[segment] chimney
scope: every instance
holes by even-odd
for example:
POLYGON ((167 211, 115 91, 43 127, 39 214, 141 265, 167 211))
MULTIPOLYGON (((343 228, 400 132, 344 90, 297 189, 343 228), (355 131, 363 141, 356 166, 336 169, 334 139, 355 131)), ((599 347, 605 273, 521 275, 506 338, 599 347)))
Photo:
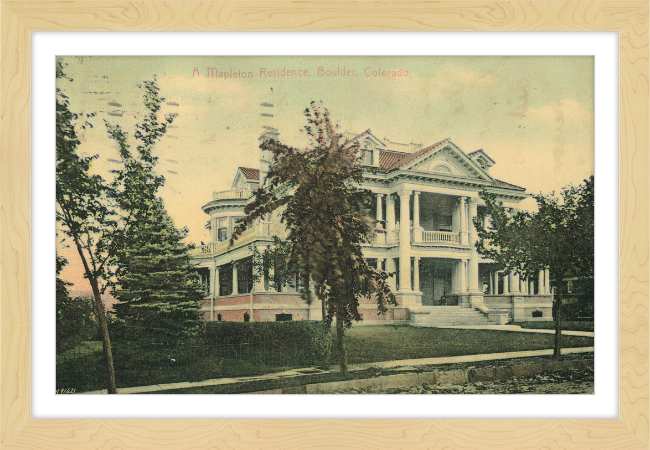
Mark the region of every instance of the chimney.
MULTIPOLYGON (((273 155, 271 151, 267 150, 262 150, 260 147, 260 181, 259 179, 260 186, 262 186, 268 173, 269 168, 272 161, 273 155)), ((279 133, 277 129, 269 126, 263 126, 264 129, 258 140, 261 143, 267 140, 273 139, 274 140, 278 140, 279 133)))

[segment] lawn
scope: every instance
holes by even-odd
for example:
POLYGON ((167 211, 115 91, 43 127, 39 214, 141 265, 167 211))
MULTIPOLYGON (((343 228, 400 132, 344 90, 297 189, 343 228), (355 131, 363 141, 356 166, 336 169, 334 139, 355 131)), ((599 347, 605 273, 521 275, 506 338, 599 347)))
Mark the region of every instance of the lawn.
MULTIPOLYGON (((138 349, 128 346, 114 351, 117 386, 124 387, 199 380, 224 377, 250 376, 308 366, 308 362, 294 356, 301 349, 289 348, 273 348, 269 351, 229 352, 224 354, 223 349, 197 346, 172 349, 138 349)), ((357 326, 345 331, 349 364, 366 363, 381 361, 545 349, 553 348, 553 335, 489 330, 445 329, 383 326, 357 326)), ((57 389, 74 388, 79 392, 105 388, 105 382, 101 345, 85 342, 83 352, 65 354, 57 359, 57 376, 56 385, 57 389)), ((593 338, 569 336, 563 336, 563 347, 581 347, 593 345, 593 338)), ((333 352, 330 363, 337 364, 337 354, 333 352)), ((332 333, 333 345, 336 333, 332 333)))
MULTIPOLYGON (((554 335, 491 330, 481 330, 377 326, 361 326, 352 328, 346 332, 349 364, 364 363, 380 361, 437 357, 547 349, 553 348, 554 335)), ((563 336, 563 347, 584 347, 593 345, 593 338, 570 336, 563 336)))

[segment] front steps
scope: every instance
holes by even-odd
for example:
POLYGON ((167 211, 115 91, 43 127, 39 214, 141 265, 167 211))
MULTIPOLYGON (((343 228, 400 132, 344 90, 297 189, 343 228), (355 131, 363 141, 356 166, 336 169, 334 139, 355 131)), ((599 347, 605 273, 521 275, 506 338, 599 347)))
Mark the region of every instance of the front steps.
POLYGON ((411 325, 418 326, 468 326, 495 325, 499 323, 497 320, 489 321, 487 315, 473 308, 464 308, 460 306, 423 306, 416 309, 411 309, 411 325))

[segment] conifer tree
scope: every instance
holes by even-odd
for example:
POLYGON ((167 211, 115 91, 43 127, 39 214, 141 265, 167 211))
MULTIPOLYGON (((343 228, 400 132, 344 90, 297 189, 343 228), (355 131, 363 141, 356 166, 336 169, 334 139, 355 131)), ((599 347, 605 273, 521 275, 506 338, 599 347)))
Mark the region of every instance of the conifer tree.
POLYGON ((161 118, 160 110, 164 99, 159 96, 159 89, 155 80, 140 84, 146 112, 141 122, 137 124, 134 135, 135 151, 127 134, 117 125, 106 123, 109 135, 116 143, 124 166, 115 172, 115 180, 112 186, 114 196, 123 213, 122 221, 126 224, 124 233, 120 235, 115 248, 113 295, 120 301, 115 307, 116 316, 123 330, 136 339, 173 340, 192 335, 200 325, 199 301, 203 294, 199 275, 192 269, 187 245, 183 243, 188 230, 176 228, 157 192, 166 180, 154 172, 158 159, 154 154, 155 146, 167 131, 167 126, 172 123, 174 116, 170 115, 161 118))

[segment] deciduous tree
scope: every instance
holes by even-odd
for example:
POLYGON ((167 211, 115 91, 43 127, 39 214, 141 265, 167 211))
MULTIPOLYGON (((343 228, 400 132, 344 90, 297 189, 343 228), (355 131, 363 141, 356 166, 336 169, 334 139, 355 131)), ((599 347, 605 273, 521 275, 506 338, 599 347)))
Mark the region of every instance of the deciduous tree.
MULTIPOLYGON (((102 337, 106 368, 108 394, 116 393, 115 376, 111 344, 107 324, 105 308, 101 296, 106 287, 109 276, 108 269, 113 239, 117 225, 115 208, 111 201, 106 185, 101 176, 91 174, 91 164, 98 157, 81 155, 78 149, 80 142, 77 136, 76 127, 81 118, 78 114, 71 112, 68 98, 57 85, 56 94, 56 219, 60 225, 59 230, 71 240, 78 253, 84 268, 84 274, 91 286, 102 337)), ((67 79, 62 62, 57 59, 56 74, 58 82, 67 79)))
POLYGON ((558 360, 561 356, 561 335, 563 316, 564 279, 569 274, 578 275, 585 279, 593 278, 594 256, 594 179, 593 175, 578 186, 568 186, 562 189, 559 195, 534 195, 538 208, 537 212, 522 211, 512 215, 507 213, 502 204, 493 194, 482 193, 490 218, 490 225, 486 230, 478 217, 474 224, 480 237, 476 245, 479 253, 493 260, 507 272, 515 272, 526 278, 533 278, 541 270, 548 269, 556 279, 557 291, 554 300, 555 340, 554 353, 558 360))
POLYGON ((285 249, 275 253, 286 254, 286 272, 293 276, 300 275, 302 294, 309 302, 312 297, 312 289, 324 305, 324 321, 327 329, 336 318, 337 336, 341 373, 347 375, 347 360, 344 337, 345 328, 362 319, 358 310, 360 298, 374 296, 380 314, 386 312, 389 304, 395 304, 395 299, 387 283, 388 273, 369 266, 363 256, 361 244, 368 241, 374 232, 374 223, 369 214, 371 193, 358 187, 362 180, 362 169, 359 163, 359 147, 357 143, 349 142, 336 132, 328 111, 312 102, 311 107, 305 111, 307 122, 305 129, 311 145, 303 149, 292 148, 273 139, 262 141, 261 148, 272 152, 274 156, 266 181, 258 190, 254 199, 246 208, 246 216, 235 231, 232 240, 236 239, 255 220, 277 210, 288 230, 285 249))

